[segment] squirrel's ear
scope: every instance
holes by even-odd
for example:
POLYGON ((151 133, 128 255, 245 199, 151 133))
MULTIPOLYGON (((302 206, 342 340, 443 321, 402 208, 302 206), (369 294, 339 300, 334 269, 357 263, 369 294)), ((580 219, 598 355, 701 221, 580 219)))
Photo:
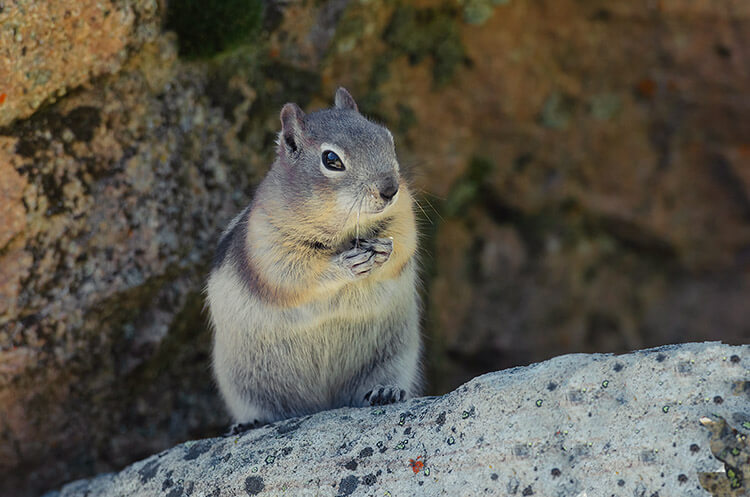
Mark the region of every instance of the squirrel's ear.
POLYGON ((279 143, 283 147, 289 152, 293 154, 297 152, 302 138, 304 112, 294 103, 288 103, 283 106, 280 115, 282 127, 279 143))
POLYGON ((358 111, 357 105, 354 99, 348 91, 344 87, 339 87, 336 92, 335 97, 335 106, 337 109, 358 111))

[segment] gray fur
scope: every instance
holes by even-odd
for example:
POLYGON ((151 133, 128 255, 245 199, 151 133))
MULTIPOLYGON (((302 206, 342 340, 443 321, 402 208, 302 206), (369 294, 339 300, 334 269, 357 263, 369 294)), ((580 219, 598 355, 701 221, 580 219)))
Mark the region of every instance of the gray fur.
POLYGON ((348 91, 344 87, 339 87, 336 92, 335 97, 335 107, 338 109, 348 109, 358 111, 358 107, 354 99, 348 91))
POLYGON ((401 401, 420 393, 419 359, 421 348, 414 254, 416 236, 408 189, 401 183, 392 137, 386 129, 363 118, 350 94, 341 87, 336 94, 336 107, 306 115, 293 103, 283 107, 277 158, 250 205, 232 221, 221 238, 207 286, 207 297, 214 334, 213 368, 219 388, 236 423, 263 423, 342 406, 364 406, 401 401), (346 171, 330 171, 321 164, 321 149, 329 147, 342 157, 346 171))

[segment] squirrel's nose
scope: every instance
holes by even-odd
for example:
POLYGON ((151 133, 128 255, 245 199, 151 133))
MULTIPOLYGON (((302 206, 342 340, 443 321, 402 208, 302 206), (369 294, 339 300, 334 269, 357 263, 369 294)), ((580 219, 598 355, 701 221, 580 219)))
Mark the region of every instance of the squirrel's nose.
POLYGON ((395 196, 398 191, 398 183, 392 182, 380 189, 380 196, 387 202, 391 200, 395 196))

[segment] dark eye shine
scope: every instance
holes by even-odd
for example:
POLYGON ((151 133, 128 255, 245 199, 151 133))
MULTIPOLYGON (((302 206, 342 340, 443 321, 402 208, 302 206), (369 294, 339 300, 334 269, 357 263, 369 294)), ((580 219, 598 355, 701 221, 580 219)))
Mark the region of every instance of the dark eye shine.
POLYGON ((336 153, 329 150, 325 150, 322 155, 322 162, 325 167, 330 170, 335 171, 344 171, 345 167, 342 161, 336 153))

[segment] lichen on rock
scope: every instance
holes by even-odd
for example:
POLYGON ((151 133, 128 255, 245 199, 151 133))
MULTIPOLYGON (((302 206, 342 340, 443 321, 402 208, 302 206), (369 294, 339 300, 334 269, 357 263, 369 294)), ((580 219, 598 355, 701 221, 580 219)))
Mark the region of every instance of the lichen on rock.
MULTIPOLYGON (((559 357, 539 364, 484 375, 443 396, 420 398, 384 407, 340 409, 275 423, 236 436, 188 442, 134 464, 119 473, 71 483, 46 497, 152 495, 165 489, 180 487, 202 495, 350 495, 608 495, 614 491, 624 495, 678 495, 688 497, 710 497, 699 483, 701 473, 722 466, 712 453, 738 470, 737 456, 723 454, 737 445, 736 440, 721 450, 714 443, 727 438, 723 424, 713 431, 713 441, 707 446, 707 432, 698 421, 709 411, 714 419, 749 419, 750 409, 746 393, 733 387, 747 378, 750 347, 705 343, 676 345, 618 356, 581 354, 559 357)), ((740 424, 733 438, 747 437, 750 429, 740 424)))
POLYGON ((92 76, 116 73, 127 59, 131 51, 136 50, 144 43, 155 39, 159 33, 160 18, 157 0, 78 0, 74 2, 41 2, 33 0, 17 0, 3 3, 0 9, 0 102, 0 126, 7 125, 15 119, 27 117, 36 111, 46 102, 52 103, 66 94, 67 90, 88 82, 92 76))
MULTIPOLYGON (((245 116, 230 119, 206 96, 209 78, 202 68, 178 64, 169 36, 158 49, 147 48, 118 74, 89 89, 76 92, 25 121, 2 130, 2 167, 10 167, 0 193, 0 206, 7 215, 2 223, 4 238, 0 254, 0 415, 1 419, 0 493, 26 494, 60 479, 90 472, 93 454, 104 451, 114 465, 127 463, 134 453, 155 450, 176 436, 185 438, 195 427, 219 429, 226 421, 224 413, 210 406, 218 400, 209 375, 194 364, 207 361, 210 335, 203 321, 200 291, 220 228, 241 208, 260 172, 268 158, 240 137, 245 116), (155 412, 187 415, 170 430, 157 429, 170 419, 155 412), (140 427, 136 436, 124 427, 140 427)), ((237 106, 253 95, 239 92, 237 106)))

